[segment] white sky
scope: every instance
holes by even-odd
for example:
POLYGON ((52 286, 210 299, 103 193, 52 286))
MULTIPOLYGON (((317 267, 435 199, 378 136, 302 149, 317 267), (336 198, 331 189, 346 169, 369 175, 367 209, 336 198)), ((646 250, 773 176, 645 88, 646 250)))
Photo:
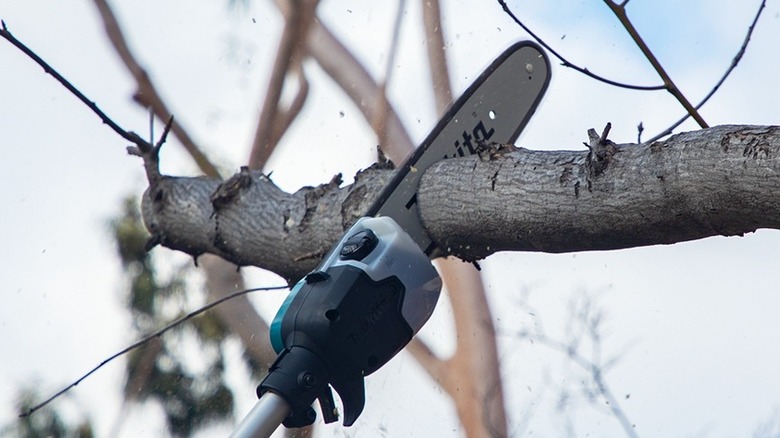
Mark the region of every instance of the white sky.
MULTIPOLYGON (((569 299, 577 294, 592 296, 605 314, 604 356, 622 353, 622 360, 606 377, 640 436, 747 436, 780 411, 780 324, 776 274, 780 232, 763 231, 740 238, 716 238, 664 247, 563 255, 500 254, 483 263, 497 325, 505 334, 500 343, 511 427, 530 417, 514 435, 565 435, 566 418, 573 419, 576 435, 619 436, 618 423, 600 408, 581 403, 564 412, 556 411, 557 387, 578 388, 578 370, 544 347, 518 342, 510 333, 542 321, 552 336, 563 336, 569 299), (519 306, 522 297, 534 307, 534 316, 519 306)), ((102 125, 92 113, 4 40, 0 45, 0 193, 4 247, 0 273, 0 427, 13 421, 12 398, 17 386, 38 381, 44 394, 58 389, 131 341, 129 316, 122 311, 120 269, 105 223, 118 212, 122 196, 141 193, 146 184, 140 161, 124 153, 126 142, 102 125)), ((226 171, 232 171, 245 162, 280 28, 278 13, 265 2, 251 2, 248 8, 230 11, 226 1, 142 0, 114 5, 134 50, 150 72, 180 122, 226 171)), ((0 0, 0 16, 14 32, 126 128, 147 133, 147 115, 130 100, 134 85, 108 45, 92 2, 0 0)), ((722 74, 738 48, 758 2, 632 0, 628 14, 683 91, 696 102, 722 74)), ((587 129, 612 122, 615 142, 633 141, 639 120, 651 135, 681 115, 682 110, 667 93, 626 91, 605 86, 556 65, 547 97, 518 143, 533 149, 580 149, 587 129)), ((272 162, 275 180, 287 190, 327 181, 337 171, 348 176, 369 163, 375 142, 358 112, 312 64, 308 66, 313 85, 307 108, 272 162)), ((532 28, 573 61, 612 78, 644 84, 660 82, 602 2, 532 1, 513 8, 532 28)), ((349 430, 331 424, 322 435, 459 436, 460 428, 445 397, 408 356, 402 355, 368 379, 367 407, 358 424, 349 430)), ((742 64, 702 112, 709 124, 740 123, 777 124, 777 44, 780 40, 780 7, 770 1, 742 64)), ((444 23, 455 87, 462 91, 506 45, 525 37, 493 2, 446 2, 444 23)), ((417 142, 436 122, 428 85, 418 2, 409 2, 391 90, 393 101, 417 142)), ((395 4, 365 6, 361 1, 327 1, 320 6, 320 15, 378 76, 385 69, 395 4)), ((62 404, 71 412, 76 403, 94 419, 99 437, 108 435, 119 411, 123 365, 119 360, 78 386, 62 404)), ((123 424, 123 436, 159 436, 160 416, 153 407, 135 411, 123 424)), ((447 305, 444 301, 422 335, 441 352, 451 348, 447 305)), ((191 161, 172 140, 162 155, 163 172, 176 175, 195 175, 191 161)), ((237 394, 240 412, 254 404, 254 383, 237 394)), ((252 298, 269 315, 282 295, 252 298)), ((248 269, 250 285, 275 283, 273 278, 248 269)), ((177 263, 183 259, 164 249, 154 250, 164 263, 177 263)))

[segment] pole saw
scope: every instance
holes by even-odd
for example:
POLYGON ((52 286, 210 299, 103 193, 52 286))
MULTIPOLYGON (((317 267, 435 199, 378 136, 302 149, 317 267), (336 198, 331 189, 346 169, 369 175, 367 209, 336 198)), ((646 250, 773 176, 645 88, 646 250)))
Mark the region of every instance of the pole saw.
POLYGON ((311 404, 318 400, 325 424, 338 421, 338 413, 331 388, 337 392, 343 404, 343 426, 351 426, 363 411, 365 401, 364 378, 383 366, 407 344, 431 316, 439 297, 442 282, 430 260, 442 254, 425 230, 418 215, 417 190, 423 172, 437 160, 474 155, 483 142, 513 143, 534 113, 549 83, 550 67, 546 56, 535 43, 518 42, 502 53, 452 105, 425 140, 398 170, 367 213, 351 227, 325 257, 318 267, 295 285, 275 316, 270 328, 271 343, 278 355, 257 390, 259 400, 231 436, 235 438, 269 437, 280 424, 292 428, 313 424, 317 416, 311 404))

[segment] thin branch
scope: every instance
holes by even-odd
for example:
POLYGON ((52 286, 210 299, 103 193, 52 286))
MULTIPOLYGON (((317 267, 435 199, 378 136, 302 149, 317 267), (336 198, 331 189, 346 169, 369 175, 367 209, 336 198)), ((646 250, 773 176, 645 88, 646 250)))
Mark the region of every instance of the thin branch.
POLYGON ((527 337, 535 343, 539 343, 567 355, 567 357, 589 374, 595 385, 598 391, 605 399, 609 409, 618 421, 628 437, 637 437, 638 435, 632 423, 623 410, 618 399, 614 395, 612 391, 604 378, 601 365, 587 359, 574 349, 564 343, 554 339, 544 334, 529 334, 521 333, 521 337, 527 337))
MULTIPOLYGON (((173 116, 163 101, 147 73, 136 60, 129 48, 122 31, 111 8, 105 0, 94 0, 104 24, 107 35, 120 58, 136 81, 138 89, 134 97, 143 106, 151 108, 160 120, 168 120, 173 116)), ((204 174, 211 177, 219 177, 219 173, 216 168, 207 158, 180 124, 176 124, 172 129, 174 134, 179 140, 204 174)))
MULTIPOLYGON (((600 325, 603 320, 603 315, 598 309, 594 309, 594 304, 591 298, 586 296, 581 303, 576 296, 569 303, 566 328, 567 342, 560 341, 546 334, 539 323, 536 330, 523 329, 519 333, 519 338, 528 340, 533 344, 541 344, 564 355, 573 363, 589 374, 598 395, 603 397, 612 415, 617 419, 627 436, 632 437, 638 437, 635 427, 626 414, 608 384, 604 376, 608 368, 601 360, 601 344, 600 325), (586 358, 580 351, 581 345, 588 337, 593 350, 592 358, 586 358)), ((594 394, 588 390, 588 397, 592 398, 594 394)))
MULTIPOLYGON (((720 79, 696 107, 696 109, 700 109, 719 89, 732 72, 737 66, 746 52, 747 47, 750 41, 756 25, 766 5, 766 0, 762 0, 760 5, 748 30, 741 46, 728 68, 720 79)), ((669 127, 649 140, 648 143, 656 141, 672 133, 674 129, 680 125, 690 117, 690 112, 685 115, 669 127)))
MULTIPOLYGON (((49 74, 87 106, 119 135, 125 139, 135 144, 126 148, 129 154, 143 157, 148 181, 152 184, 162 178, 159 172, 159 152, 173 126, 173 116, 169 116, 164 130, 158 142, 154 145, 146 141, 132 131, 126 131, 101 110, 94 102, 90 100, 78 89, 35 53, 11 34, 8 30, 4 22, 1 24, 0 35, 6 39, 41 66, 43 67, 45 72, 49 74)), ((154 133, 150 130, 152 137, 154 133)))
POLYGON ((115 132, 125 139, 135 144, 140 148, 146 147, 151 148, 151 145, 135 133, 131 131, 127 131, 116 123, 98 107, 96 103, 87 98, 82 92, 73 85, 33 51, 20 41, 14 37, 8 29, 5 22, 1 21, 0 35, 7 40, 43 68, 45 72, 53 77, 70 92, 86 105, 107 125, 115 132))
POLYGON ((623 5, 619 5, 609 0, 604 0, 607 5, 616 16, 637 45, 662 79, 666 88, 678 101, 686 110, 690 116, 694 118, 701 128, 709 127, 702 117, 676 85, 639 34, 628 17, 625 9, 623 5))
POLYGON ((248 164, 252 169, 261 169, 270 156, 274 146, 271 140, 274 125, 283 88, 297 40, 297 36, 300 19, 300 9, 293 7, 290 15, 286 17, 285 23, 282 33, 266 91, 264 100, 257 126, 248 164))
POLYGON ((163 347, 163 341, 159 338, 152 339, 148 348, 143 352, 136 368, 137 371, 133 374, 128 372, 127 381, 125 388, 125 397, 123 397, 119 410, 113 422, 108 435, 113 437, 120 436, 120 432, 127 417, 127 412, 129 399, 136 398, 143 388, 147 385, 159 355, 163 347))
POLYGON ((165 333, 170 330, 192 318, 203 313, 224 302, 247 294, 252 292, 278 290, 288 289, 288 286, 283 286, 261 287, 247 289, 233 293, 210 303, 198 309, 193 311, 158 330, 148 335, 104 360, 84 375, 43 402, 35 406, 20 414, 19 417, 27 417, 42 408, 74 387, 105 365, 118 357, 127 353, 143 345, 153 339, 160 337, 165 333))
POLYGON ((522 23, 510 9, 504 0, 497 0, 507 15, 542 46, 559 59, 564 67, 571 68, 587 76, 604 83, 621 88, 636 90, 647 91, 662 90, 667 88, 666 85, 650 86, 641 86, 618 82, 593 73, 586 68, 578 66, 570 62, 561 55, 539 37, 535 33, 531 31, 529 27, 522 23))

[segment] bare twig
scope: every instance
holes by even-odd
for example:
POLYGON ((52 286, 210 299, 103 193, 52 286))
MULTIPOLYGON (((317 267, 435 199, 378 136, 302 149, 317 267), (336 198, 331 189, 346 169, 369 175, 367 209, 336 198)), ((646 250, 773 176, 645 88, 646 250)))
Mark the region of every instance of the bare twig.
MULTIPOLYGON (((35 53, 20 41, 15 38, 8 30, 3 21, 0 35, 6 39, 41 66, 43 67, 45 72, 49 74, 100 117, 102 121, 123 138, 135 144, 127 148, 128 153, 144 158, 145 168, 148 180, 152 184, 161 178, 159 171, 159 150, 166 141, 173 124, 173 116, 169 117, 164 130, 158 142, 154 145, 148 142, 132 131, 126 131, 100 109, 94 102, 90 100, 78 89, 35 53)), ((154 134, 150 129, 152 139, 154 134)))
POLYGON ((117 124, 98 107, 95 102, 90 100, 79 90, 53 68, 33 51, 20 41, 14 37, 8 29, 5 22, 1 21, 0 35, 19 49, 44 69, 45 73, 49 74, 87 106, 107 125, 118 134, 125 139, 135 144, 140 148, 147 147, 151 148, 151 145, 135 133, 131 131, 127 131, 117 124))
POLYGON ((625 8, 625 3, 621 4, 617 4, 611 0, 603 0, 619 20, 629 34, 662 79, 664 83, 664 87, 670 92, 702 128, 709 127, 702 117, 676 85, 639 34, 628 17, 625 8))
MULTIPOLYGON (((747 47, 750 41, 756 25, 766 5, 766 0, 762 0, 751 24, 748 28, 746 35, 740 48, 732 60, 730 65, 717 83, 713 87, 707 95, 696 105, 696 109, 700 108, 716 93, 738 64, 746 52, 747 47)), ((674 129, 680 125, 690 117, 690 112, 685 115, 669 127, 649 140, 648 143, 656 141, 672 133, 674 129)))
POLYGON ((112 361, 116 358, 133 350, 143 345, 152 339, 160 337, 165 333, 170 330, 192 318, 203 313, 224 302, 247 294, 252 292, 288 289, 288 286, 283 286, 261 287, 247 289, 233 293, 210 303, 193 311, 158 330, 146 336, 129 346, 110 356, 81 377, 43 402, 27 410, 19 415, 19 417, 27 417, 48 404, 68 391, 108 363, 112 361))
MULTIPOLYGON (((104 24, 107 35, 120 58, 136 81, 138 89, 134 97, 143 106, 151 108, 160 120, 168 120, 173 116, 163 101, 147 73, 135 59, 128 46, 121 29, 111 8, 105 0, 94 0, 104 24)), ((182 144, 204 174, 211 177, 220 177, 217 169, 208 159, 183 128, 178 124, 171 128, 175 136, 182 144)))
POLYGON ((612 80, 596 74, 586 68, 578 66, 570 62, 561 55, 534 33, 530 28, 520 21, 517 17, 509 8, 504 0, 497 0, 507 15, 541 45, 561 61, 562 65, 565 67, 571 68, 587 76, 604 83, 614 86, 622 88, 645 91, 649 91, 667 89, 666 85, 650 86, 633 85, 612 80))
POLYGON ((536 333, 532 335, 528 334, 521 334, 522 337, 527 337, 537 343, 547 346, 566 355, 571 360, 589 374, 594 383, 599 394, 603 396, 610 411, 617 419, 627 436, 632 437, 638 436, 632 423, 625 413, 604 377, 602 365, 586 358, 575 349, 568 345, 544 334, 536 333))
MULTIPOLYGON (((638 437, 635 427, 621 406, 605 378, 605 374, 615 361, 611 360, 604 363, 601 359, 601 325, 603 321, 603 313, 594 308, 594 304, 592 298, 586 297, 581 301, 577 299, 570 301, 566 327, 567 339, 564 343, 546 334, 539 319, 535 330, 522 329, 519 333, 519 339, 526 339, 532 343, 543 345, 566 356, 569 360, 587 373, 595 386, 595 393, 603 397, 608 409, 618 421, 628 437, 638 437), (586 358, 580 351, 582 345, 585 341, 589 341, 592 347, 591 358, 586 358)), ((538 312, 534 312, 526 302, 522 304, 532 311, 528 311, 538 319, 538 312)), ((587 396, 592 397, 593 393, 589 391, 587 396)))

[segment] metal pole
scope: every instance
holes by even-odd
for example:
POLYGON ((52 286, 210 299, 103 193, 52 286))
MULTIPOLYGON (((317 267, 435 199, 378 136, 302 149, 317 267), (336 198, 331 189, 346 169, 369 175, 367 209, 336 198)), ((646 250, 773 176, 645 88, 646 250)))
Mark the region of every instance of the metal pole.
POLYGON ((288 415, 290 411, 290 406, 283 398, 276 394, 269 391, 264 394, 231 435, 231 438, 269 438, 277 428, 288 415))

